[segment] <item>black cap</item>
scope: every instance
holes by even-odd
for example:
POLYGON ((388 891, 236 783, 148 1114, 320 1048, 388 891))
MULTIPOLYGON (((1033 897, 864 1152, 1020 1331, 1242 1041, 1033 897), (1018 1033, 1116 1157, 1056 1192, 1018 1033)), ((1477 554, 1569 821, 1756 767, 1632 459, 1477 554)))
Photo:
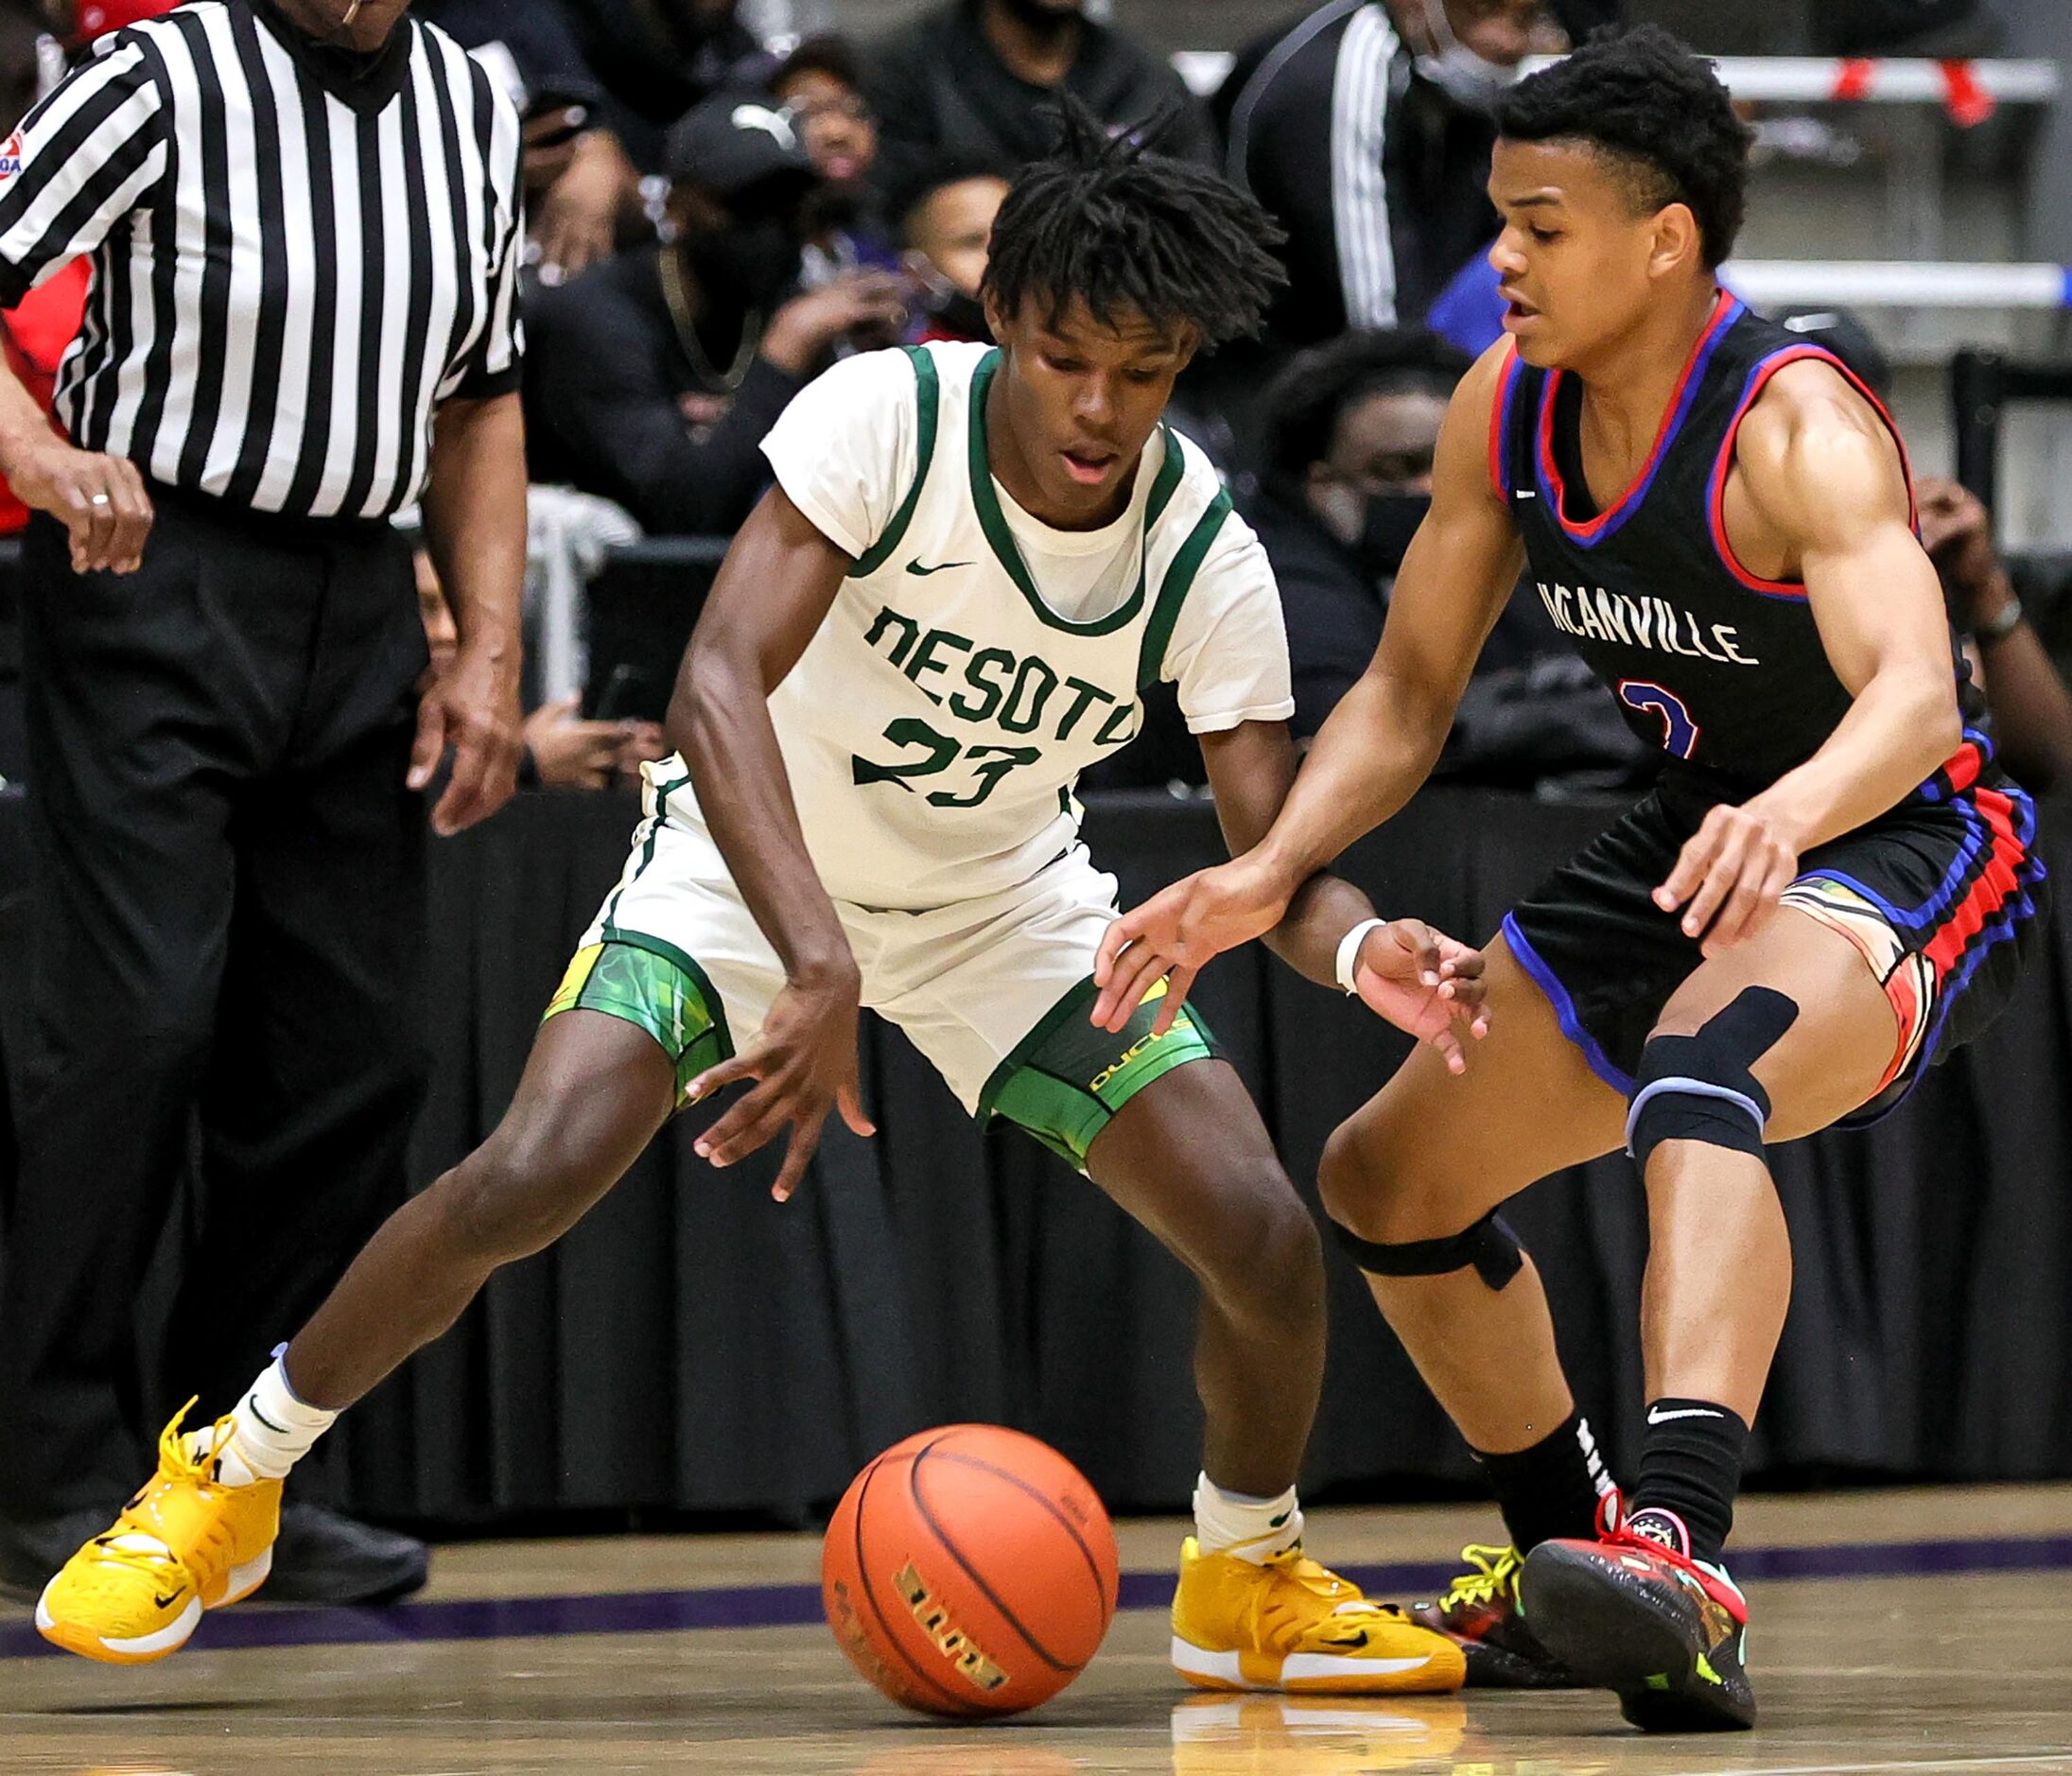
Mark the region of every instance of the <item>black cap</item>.
POLYGON ((808 185, 819 178, 790 117, 759 96, 722 95, 702 101, 673 126, 665 143, 665 171, 671 181, 691 183, 719 199, 730 199, 770 182, 808 185))

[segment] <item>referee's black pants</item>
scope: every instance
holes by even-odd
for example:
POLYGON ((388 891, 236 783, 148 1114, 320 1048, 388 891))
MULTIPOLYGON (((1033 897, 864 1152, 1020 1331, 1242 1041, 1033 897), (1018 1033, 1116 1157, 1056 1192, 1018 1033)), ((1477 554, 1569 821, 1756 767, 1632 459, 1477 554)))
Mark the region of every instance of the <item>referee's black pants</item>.
POLYGON ((388 527, 292 524, 154 490, 160 515, 136 575, 73 574, 61 528, 39 516, 26 538, 23 582, 31 865, 32 1032, 18 1088, 20 1170, 0 1262, 0 1512, 17 1521, 118 1503, 136 1483, 164 1387, 202 1394, 202 1414, 219 1413, 306 1317, 405 1187, 405 1148, 427 1071, 414 993, 424 940, 425 808, 406 787, 418 679, 428 659, 407 543, 388 527), (166 1349, 139 1353, 135 1305, 198 1126, 199 1189, 166 1349))

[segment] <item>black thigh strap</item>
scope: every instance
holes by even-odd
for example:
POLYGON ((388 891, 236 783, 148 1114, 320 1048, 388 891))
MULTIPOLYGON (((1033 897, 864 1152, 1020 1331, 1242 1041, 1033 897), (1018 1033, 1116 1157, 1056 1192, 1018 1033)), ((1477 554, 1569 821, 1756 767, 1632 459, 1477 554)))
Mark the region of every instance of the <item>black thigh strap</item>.
POLYGON ((1333 1236, 1363 1270, 1372 1275, 1397 1277, 1447 1275, 1471 1266, 1490 1291, 1502 1291, 1523 1267, 1524 1254, 1516 1236, 1494 1210, 1456 1235, 1432 1240, 1385 1244, 1363 1240, 1340 1224, 1332 1223, 1333 1236))

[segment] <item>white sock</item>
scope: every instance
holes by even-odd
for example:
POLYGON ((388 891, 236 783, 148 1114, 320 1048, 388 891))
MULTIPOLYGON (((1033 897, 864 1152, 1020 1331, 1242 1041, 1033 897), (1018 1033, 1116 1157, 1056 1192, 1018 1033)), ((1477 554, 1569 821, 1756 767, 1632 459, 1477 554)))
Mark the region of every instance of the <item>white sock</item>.
POLYGON ((1275 1498, 1259 1498, 1224 1490, 1202 1471, 1193 1499, 1198 1545, 1204 1553, 1227 1552, 1261 1565, 1300 1542, 1304 1520, 1293 1487, 1275 1498))
POLYGON ((338 1418, 338 1413, 307 1405, 295 1395, 285 1369, 284 1346, 275 1351, 273 1362, 260 1374, 235 1409, 235 1425, 230 1444, 218 1454, 220 1477, 229 1485, 248 1485, 256 1479, 283 1479, 338 1418))

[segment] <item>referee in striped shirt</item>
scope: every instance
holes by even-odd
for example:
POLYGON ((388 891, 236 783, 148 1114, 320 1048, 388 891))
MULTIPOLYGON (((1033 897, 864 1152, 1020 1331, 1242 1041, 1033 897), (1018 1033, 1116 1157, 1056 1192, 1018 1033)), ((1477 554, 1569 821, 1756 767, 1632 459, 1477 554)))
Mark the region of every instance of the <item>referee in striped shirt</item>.
MULTIPOLYGON (((34 1038, 18 1091, 21 1166, 0 1275, 0 1579, 32 1584, 124 1496, 166 1372, 218 1379, 201 1414, 221 1412, 284 1330, 300 1323, 404 1188, 404 1148, 426 1072, 412 988, 424 941, 425 791, 444 754, 453 765, 429 824, 449 834, 489 814, 511 793, 517 750, 517 619, 526 535, 516 286, 522 238, 519 117, 481 70, 404 0, 200 0, 107 38, 0 150, 0 307, 81 252, 93 267, 86 322, 58 378, 55 432, 13 377, 0 369, 0 473, 37 514, 25 544, 23 601, 32 868, 34 1038), (194 1130, 200 1175, 168 1349, 139 1364, 135 1302, 194 1130), (463 636, 457 661, 429 685, 409 549, 389 521, 417 502, 463 636)), ((422 1581, 423 1549, 327 1512, 285 1512, 271 1594, 338 1601, 398 1594, 422 1581)))

